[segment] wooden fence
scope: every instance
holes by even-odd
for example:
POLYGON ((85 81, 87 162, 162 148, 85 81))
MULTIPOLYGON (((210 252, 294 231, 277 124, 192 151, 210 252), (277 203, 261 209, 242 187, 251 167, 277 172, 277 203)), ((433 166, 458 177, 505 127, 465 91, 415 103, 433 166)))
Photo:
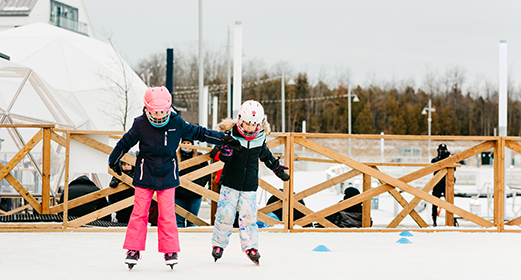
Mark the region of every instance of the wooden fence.
MULTIPOLYGON (((271 133, 272 139, 266 143, 271 150, 283 145, 283 154, 284 164, 289 167, 290 180, 284 183, 283 192, 260 178, 258 186, 281 200, 258 209, 258 220, 270 226, 276 226, 266 230, 279 231, 350 231, 365 232, 402 230, 431 231, 455 230, 462 231, 490 231, 494 232, 517 231, 516 228, 505 229, 505 225, 516 226, 521 225, 521 216, 505 222, 505 167, 504 160, 506 147, 521 154, 521 145, 517 143, 521 138, 517 137, 400 136, 386 135, 305 134, 299 133, 271 133), (431 164, 415 164, 382 162, 378 163, 359 162, 335 150, 317 143, 324 139, 350 139, 367 141, 376 139, 403 140, 473 141, 477 143, 441 161, 431 164), (486 219, 456 206, 454 202, 454 172, 458 162, 489 150, 494 152, 493 219, 486 219), (341 164, 350 168, 348 171, 301 191, 294 193, 294 174, 296 162, 327 163, 341 164), (313 211, 298 201, 304 199, 330 188, 356 176, 362 176, 363 193, 342 201, 318 211, 313 211), (402 209, 386 227, 371 227, 371 199, 387 192, 395 199, 402 209), (362 227, 353 229, 341 229, 325 218, 330 215, 359 203, 363 203, 362 227), (422 200, 446 210, 446 225, 443 229, 430 227, 414 209, 422 200), (416 166, 420 168, 397 179, 381 171, 381 167, 390 165, 399 166, 416 166), (447 177, 445 201, 428 193, 445 176, 447 177), (460 217, 474 224, 473 229, 452 227, 454 223, 454 216, 460 217), (410 216, 418 227, 397 228, 406 216, 410 216), (428 182, 420 189, 409 183, 429 175, 428 182), (295 150, 303 147, 316 156, 302 157, 296 156, 295 150), (283 217, 281 222, 266 214, 282 208, 283 217), (306 216, 296 220, 293 218, 294 208, 306 216), (320 224, 323 228, 304 228, 300 227, 312 223, 320 224), (381 184, 375 187, 370 186, 372 178, 377 179, 381 184), (413 198, 408 202, 402 193, 410 194, 413 198), (435 171, 439 171, 435 176, 431 177, 435 171)), ((72 200, 68 199, 70 144, 74 141, 107 155, 112 151, 111 147, 88 136, 93 134, 108 135, 118 139, 124 132, 60 130, 51 125, 0 125, 1 128, 25 127, 38 128, 38 132, 4 165, 0 165, 0 180, 6 179, 27 204, 7 212, 0 211, 0 215, 10 215, 32 207, 36 213, 51 214, 63 213, 63 221, 59 223, 0 223, 0 231, 33 231, 126 230, 122 228, 94 228, 84 226, 88 223, 127 207, 133 204, 133 197, 118 202, 70 221, 67 216, 70 209, 130 188, 132 179, 125 175, 119 176, 107 167, 107 172, 123 182, 116 188, 105 188, 72 200), (41 194, 30 193, 11 173, 12 169, 40 142, 42 142, 41 183, 41 194), (51 141, 65 148, 64 171, 64 201, 57 202, 51 195, 50 178, 51 141)), ((223 162, 214 162, 207 166, 180 177, 181 186, 199 194, 212 201, 212 216, 219 198, 218 190, 214 184, 210 190, 193 183, 196 179, 222 169, 223 162)), ((190 231, 208 231, 213 220, 209 223, 176 205, 176 212, 200 227, 184 229, 190 231)), ((209 155, 205 154, 179 163, 179 168, 183 169, 210 160, 209 155)), ((135 166, 135 158, 127 154, 121 160, 135 166)), ((211 149, 192 146, 194 148, 205 150, 211 149)))

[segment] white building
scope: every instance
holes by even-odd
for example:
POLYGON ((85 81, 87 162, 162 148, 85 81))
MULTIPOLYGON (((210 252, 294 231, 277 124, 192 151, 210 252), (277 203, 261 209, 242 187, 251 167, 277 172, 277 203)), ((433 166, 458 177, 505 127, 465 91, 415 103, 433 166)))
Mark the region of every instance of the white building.
POLYGON ((86 36, 93 37, 94 33, 88 17, 86 9, 82 0, 62 0, 58 1, 50 0, 0 0, 0 31, 5 30, 38 22, 48 23, 86 36))

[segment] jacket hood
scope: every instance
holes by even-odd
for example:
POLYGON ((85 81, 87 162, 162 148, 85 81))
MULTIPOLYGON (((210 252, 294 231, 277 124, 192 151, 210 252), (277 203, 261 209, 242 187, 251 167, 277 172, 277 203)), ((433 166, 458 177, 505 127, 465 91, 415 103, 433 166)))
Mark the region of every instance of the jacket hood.
MULTIPOLYGON (((225 118, 227 119, 224 119, 219 123, 215 129, 222 132, 230 130, 237 122, 237 120, 229 118, 225 118)), ((262 129, 265 133, 267 136, 271 131, 270 125, 268 122, 264 122, 263 129, 262 129)))

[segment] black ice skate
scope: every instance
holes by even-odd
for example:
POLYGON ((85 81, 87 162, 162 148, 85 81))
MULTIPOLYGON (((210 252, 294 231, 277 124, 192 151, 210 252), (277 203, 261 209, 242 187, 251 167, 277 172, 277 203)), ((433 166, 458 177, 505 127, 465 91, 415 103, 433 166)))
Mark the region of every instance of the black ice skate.
POLYGON ((215 260, 213 261, 215 262, 222 257, 223 251, 224 249, 220 247, 217 246, 213 246, 212 252, 212 256, 213 256, 215 260))
POLYGON ((140 252, 135 250, 128 250, 126 259, 125 260, 125 264, 127 264, 129 269, 131 270, 137 263, 140 258, 140 252))
POLYGON ((247 255, 256 265, 260 265, 259 258, 260 260, 260 255, 257 249, 253 248, 245 251, 245 252, 247 255))
POLYGON ((164 256, 166 265, 171 267, 172 270, 174 266, 175 265, 178 263, 177 254, 178 253, 165 253, 165 255, 164 256))

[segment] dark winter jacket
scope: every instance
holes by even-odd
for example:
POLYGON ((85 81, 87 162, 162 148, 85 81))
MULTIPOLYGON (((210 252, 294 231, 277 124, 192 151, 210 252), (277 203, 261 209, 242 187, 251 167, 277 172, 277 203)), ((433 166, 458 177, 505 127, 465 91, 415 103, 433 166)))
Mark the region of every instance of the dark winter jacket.
MULTIPOLYGON (((176 189, 175 198, 178 199, 196 199, 201 198, 201 195, 197 194, 180 186, 176 189)), ((202 163, 180 170, 179 173, 180 176, 187 174, 204 167, 208 166, 208 162, 202 162, 202 163)), ((210 182, 211 178, 210 174, 199 178, 193 181, 195 183, 203 187, 210 182)), ((187 160, 192 158, 193 153, 191 152, 188 153, 180 150, 181 161, 187 160)), ((198 154, 201 155, 201 153, 198 154)))
POLYGON ((204 127, 193 125, 183 120, 179 115, 172 113, 169 122, 163 127, 157 128, 151 125, 144 112, 142 115, 134 119, 134 123, 130 129, 116 145, 109 157, 109 164, 116 163, 131 148, 139 142, 139 154, 136 161, 136 167, 132 185, 148 189, 157 190, 163 190, 175 187, 179 185, 179 173, 176 152, 181 138, 188 138, 222 146, 221 140, 225 133, 206 129, 204 127))
MULTIPOLYGON (((68 198, 69 202, 71 200, 88 194, 100 190, 87 176, 83 175, 69 183, 68 198)), ((101 198, 94 201, 72 208, 68 210, 68 215, 73 216, 80 217, 108 206, 107 198, 101 198)), ((101 218, 101 220, 110 221, 110 215, 101 218)), ((64 202, 64 193, 63 191, 59 201, 64 202)))
POLYGON ((341 228, 361 227, 362 225, 362 213, 356 212, 348 212, 344 210, 343 210, 335 214, 335 220, 332 222, 336 225, 341 228))
MULTIPOLYGON (((362 203, 359 203, 343 210, 326 217, 326 219, 333 223, 337 226, 341 228, 362 227, 362 203)), ((359 190, 353 187, 349 187, 344 190, 344 196, 343 200, 346 200, 350 198, 360 194, 359 190)), ((372 220, 371 223, 372 226, 372 220)))
MULTIPOLYGON (((444 176, 436 185, 433 189, 433 190, 432 194, 437 197, 441 197, 445 193, 446 181, 446 176, 444 176)), ((435 163, 442 160, 447 158, 450 156, 450 152, 449 152, 445 150, 440 153, 439 154, 439 155, 431 160, 431 163, 435 163)), ((435 174, 439 171, 437 171, 433 173, 435 174)), ((453 179, 456 181, 456 178, 453 179)))
POLYGON ((233 136, 241 142, 242 149, 238 150, 233 150, 232 154, 227 156, 222 153, 218 154, 220 160, 225 163, 219 183, 220 185, 232 188, 241 191, 256 191, 258 187, 258 180, 259 158, 270 170, 275 170, 279 165, 279 161, 274 158, 271 152, 266 145, 266 134, 264 130, 260 132, 255 139, 248 141, 238 132, 235 122, 226 121, 220 124, 221 130, 229 128, 233 136), (229 124, 234 124, 231 128, 229 124))

